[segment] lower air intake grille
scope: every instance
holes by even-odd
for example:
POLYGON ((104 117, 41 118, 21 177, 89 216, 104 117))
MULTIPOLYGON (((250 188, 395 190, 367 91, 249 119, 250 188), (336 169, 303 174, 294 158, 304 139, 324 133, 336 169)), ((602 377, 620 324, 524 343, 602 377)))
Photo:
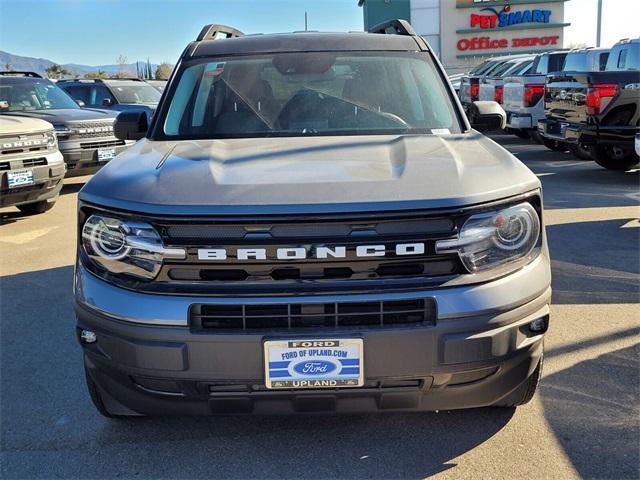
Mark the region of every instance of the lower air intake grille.
POLYGON ((436 307, 434 299, 412 299, 385 301, 294 304, 227 304, 223 305, 197 304, 192 305, 190 311, 190 327, 195 330, 257 330, 319 328, 381 327, 395 325, 412 325, 435 324, 436 314, 436 307))

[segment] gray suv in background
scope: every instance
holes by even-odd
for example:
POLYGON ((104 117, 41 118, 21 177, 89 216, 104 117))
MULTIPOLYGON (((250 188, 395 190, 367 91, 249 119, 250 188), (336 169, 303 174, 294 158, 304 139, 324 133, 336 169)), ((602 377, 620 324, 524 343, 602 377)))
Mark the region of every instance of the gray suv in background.
POLYGON ((118 138, 140 140, 91 179, 79 193, 78 244, 74 284, 78 339, 82 347, 87 386, 95 406, 104 416, 235 413, 282 413, 428 410, 521 405, 532 399, 542 370, 543 338, 549 324, 550 263, 543 223, 541 184, 537 177, 509 152, 476 130, 504 128, 505 112, 493 101, 470 104, 469 122, 434 52, 406 21, 394 20, 363 33, 300 33, 245 36, 230 27, 209 24, 183 52, 150 126, 143 112, 121 112, 114 127, 118 138))
POLYGON ((114 136, 113 125, 117 113, 96 109, 82 108, 62 90, 52 82, 35 73, 27 72, 0 72, 0 115, 26 116, 41 119, 53 124, 57 137, 59 147, 67 167, 67 176, 81 175, 95 172, 101 167, 134 142, 119 139, 114 136))
POLYGON ((119 111, 136 110, 144 110, 152 117, 162 93, 145 81, 135 78, 130 79, 83 79, 61 80, 55 83, 66 92, 77 102, 81 102, 88 107, 119 111))

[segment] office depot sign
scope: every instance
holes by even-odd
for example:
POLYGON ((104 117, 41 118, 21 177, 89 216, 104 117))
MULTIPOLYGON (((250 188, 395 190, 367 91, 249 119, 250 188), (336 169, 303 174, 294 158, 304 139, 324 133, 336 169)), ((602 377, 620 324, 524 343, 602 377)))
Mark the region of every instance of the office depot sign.
POLYGON ((456 45, 458 50, 464 52, 482 50, 497 50, 515 48, 528 48, 546 46, 558 46, 560 35, 551 35, 549 36, 541 36, 517 38, 506 39, 501 37, 496 39, 486 36, 481 37, 463 38, 459 39, 456 45))

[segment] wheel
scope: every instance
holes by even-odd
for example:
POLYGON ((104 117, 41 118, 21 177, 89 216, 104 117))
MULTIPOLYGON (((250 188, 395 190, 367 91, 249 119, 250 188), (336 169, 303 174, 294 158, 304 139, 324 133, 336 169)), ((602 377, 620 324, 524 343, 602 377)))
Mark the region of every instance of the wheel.
POLYGON ((504 399, 496 406, 503 407, 516 407, 524 405, 531 401, 537 389, 541 376, 543 364, 543 356, 539 362, 535 370, 525 382, 513 392, 504 399))
POLYGON ((608 146, 598 145, 592 148, 592 154, 593 158, 597 164, 609 170, 626 171, 631 169, 640 162, 640 158, 635 153, 632 147, 628 148, 617 146, 608 146))
POLYGON ((43 213, 51 209, 54 205, 55 201, 42 200, 37 202, 18 205, 17 204, 17 208, 24 213, 30 215, 43 213))
POLYGON ((542 141, 543 145, 551 150, 561 152, 563 152, 567 150, 567 145, 563 142, 542 137, 542 141))
POLYGON ((515 135, 520 138, 524 139, 528 139, 529 137, 527 130, 519 129, 513 129, 512 132, 515 135))
POLYGON ((583 145, 578 143, 568 144, 567 147, 570 152, 577 158, 581 160, 594 160, 591 151, 591 147, 583 145))
POLYGON ((543 138, 540 134, 537 129, 533 129, 528 131, 528 133, 531 139, 537 143, 542 144, 544 143, 543 138))

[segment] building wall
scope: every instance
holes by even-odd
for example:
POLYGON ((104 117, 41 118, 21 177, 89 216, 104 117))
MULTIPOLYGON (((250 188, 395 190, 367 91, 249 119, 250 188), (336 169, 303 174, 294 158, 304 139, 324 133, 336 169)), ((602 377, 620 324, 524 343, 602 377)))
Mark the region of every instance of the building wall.
POLYGON ((364 29, 366 30, 387 20, 396 19, 403 19, 411 21, 411 0, 359 0, 358 4, 363 8, 364 22, 364 29))
POLYGON ((564 23, 564 0, 557 1, 531 0, 441 0, 441 60, 449 73, 455 73, 465 71, 491 56, 554 50, 563 47, 563 27, 569 24, 564 23), (532 15, 532 19, 545 20, 501 26, 486 25, 483 29, 482 22, 492 21, 484 17, 495 17, 494 12, 506 15, 528 12, 532 15), (477 45, 482 38, 485 44, 491 43, 498 48, 478 48, 486 45, 477 45), (481 10, 490 7, 493 11, 481 10))
POLYGON ((448 73, 452 74, 466 71, 490 56, 553 50, 563 47, 563 27, 569 24, 564 22, 564 4, 566 0, 359 0, 359 4, 363 6, 365 30, 388 19, 401 18, 409 20, 418 34, 424 37, 439 56, 448 73), (506 15, 534 11, 544 11, 543 21, 520 23, 498 27, 496 13, 502 13, 506 15), (483 42, 492 42, 497 48, 477 48, 485 45, 478 45, 479 39, 484 39, 483 42), (480 17, 495 17, 496 25, 481 24, 492 20, 485 18, 479 24, 480 17), (536 41, 538 45, 525 45, 536 41), (487 8, 494 11, 482 10, 487 8))

